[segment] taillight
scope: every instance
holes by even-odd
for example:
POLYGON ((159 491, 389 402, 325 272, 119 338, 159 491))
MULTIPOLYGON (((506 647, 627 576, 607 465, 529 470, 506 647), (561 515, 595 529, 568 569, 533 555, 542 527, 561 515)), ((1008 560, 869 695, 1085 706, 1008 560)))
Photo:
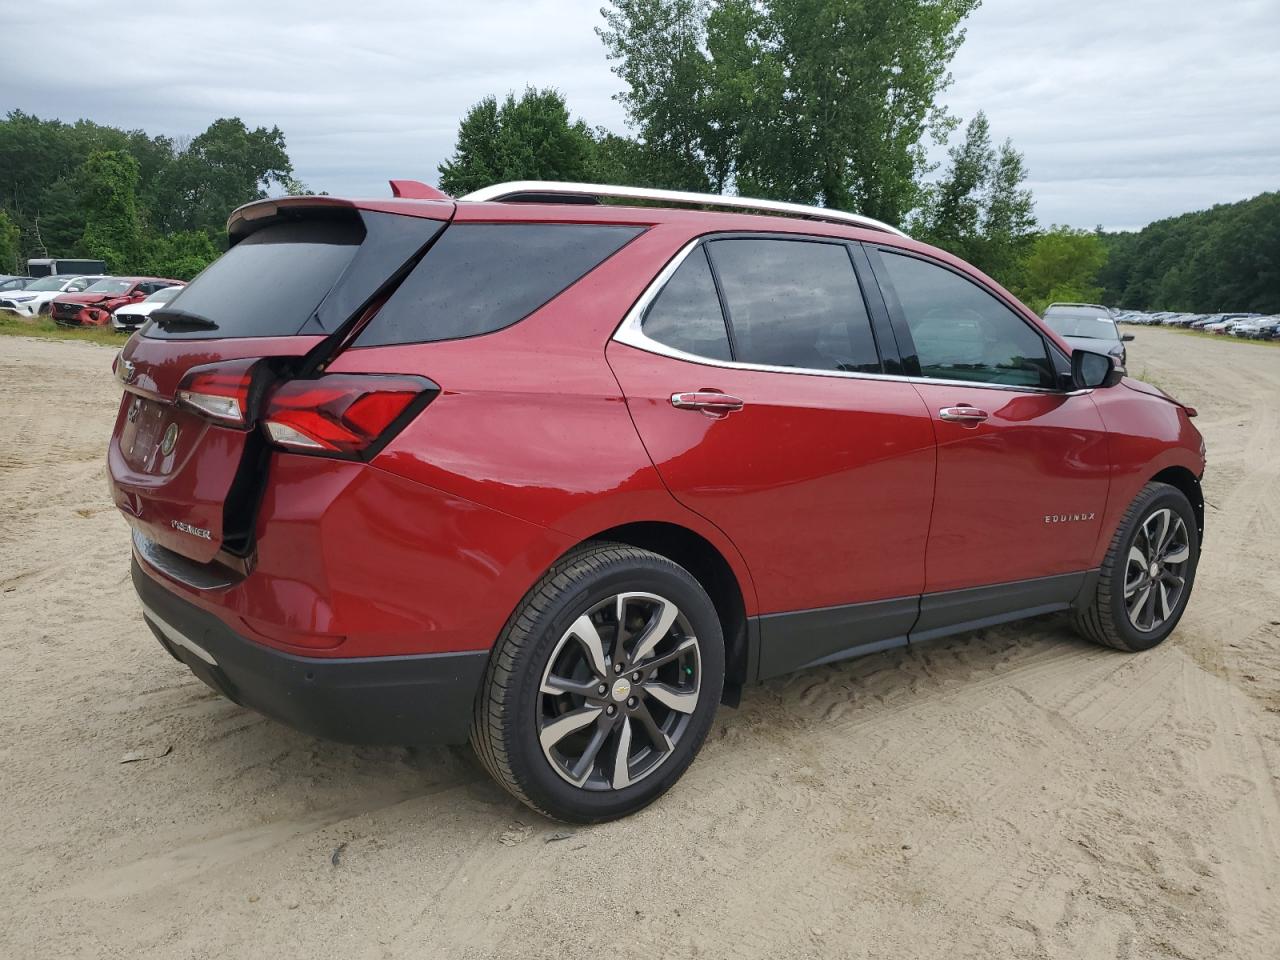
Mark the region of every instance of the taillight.
POLYGON ((282 383, 269 396, 262 419, 265 432, 276 445, 292 451, 343 457, 357 457, 369 454, 379 443, 384 442, 438 392, 438 386, 425 378, 391 375, 329 374, 313 380, 295 380, 282 383))
POLYGON ((250 425, 257 395, 265 387, 269 373, 256 357, 194 367, 186 373, 179 385, 176 396, 178 405, 218 423, 245 428, 250 425))

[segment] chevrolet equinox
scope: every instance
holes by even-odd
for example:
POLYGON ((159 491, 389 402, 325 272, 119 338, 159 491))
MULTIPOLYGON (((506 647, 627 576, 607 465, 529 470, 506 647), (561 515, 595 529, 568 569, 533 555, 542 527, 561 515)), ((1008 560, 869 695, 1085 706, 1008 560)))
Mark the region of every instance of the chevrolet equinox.
POLYGON ((694 760, 720 703, 736 703, 744 685, 800 669, 1048 612, 1069 610, 1084 637, 1123 651, 1145 651, 1170 635, 1190 599, 1203 531, 1204 447, 1190 408, 1127 374, 1115 357, 1077 349, 975 268, 869 217, 770 201, 592 185, 525 182, 494 186, 455 200, 414 181, 393 181, 393 198, 367 201, 305 196, 251 203, 229 217, 230 249, 134 333, 114 364, 124 392, 108 454, 111 493, 132 528, 132 575, 145 620, 166 650, 226 698, 316 735, 357 743, 470 742, 489 773, 518 799, 552 817, 586 823, 624 816, 660 797, 694 760))

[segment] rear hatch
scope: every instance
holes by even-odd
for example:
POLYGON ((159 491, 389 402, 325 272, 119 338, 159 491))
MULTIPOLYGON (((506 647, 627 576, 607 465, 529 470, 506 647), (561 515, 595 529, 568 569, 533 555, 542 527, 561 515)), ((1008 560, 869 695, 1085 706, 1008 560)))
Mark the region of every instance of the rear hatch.
POLYGON ((416 203, 402 213, 363 209, 324 197, 259 203, 234 214, 229 225, 232 247, 170 302, 155 310, 145 328, 133 336, 117 359, 115 372, 125 391, 107 458, 114 500, 136 530, 148 540, 190 561, 228 563, 251 554, 254 515, 265 485, 271 444, 346 458, 362 458, 372 450, 380 432, 435 385, 411 378, 324 376, 324 367, 362 317, 370 314, 420 258, 452 214, 452 203, 416 203))

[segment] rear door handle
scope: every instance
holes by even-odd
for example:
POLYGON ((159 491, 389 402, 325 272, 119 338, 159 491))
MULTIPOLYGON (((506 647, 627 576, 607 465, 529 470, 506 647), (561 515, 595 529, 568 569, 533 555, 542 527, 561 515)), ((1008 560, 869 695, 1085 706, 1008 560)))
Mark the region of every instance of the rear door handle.
POLYGON ((939 409, 939 417, 943 420, 963 423, 970 425, 976 425, 989 419, 989 415, 986 411, 967 405, 962 404, 956 406, 946 407, 939 409))
POLYGON ((722 417, 731 412, 740 410, 745 406, 742 399, 716 391, 703 390, 699 391, 674 393, 669 400, 673 406, 679 409, 695 410, 714 417, 722 417))

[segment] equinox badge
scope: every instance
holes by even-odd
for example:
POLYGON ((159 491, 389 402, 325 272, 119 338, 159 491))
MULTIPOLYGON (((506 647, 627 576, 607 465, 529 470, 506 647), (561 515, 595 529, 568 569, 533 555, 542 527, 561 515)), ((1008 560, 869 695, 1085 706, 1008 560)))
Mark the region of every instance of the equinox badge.
POLYGON ((1044 523, 1049 524, 1071 522, 1092 521, 1095 517, 1095 512, 1088 513, 1080 513, 1049 515, 1044 515, 1044 523))

